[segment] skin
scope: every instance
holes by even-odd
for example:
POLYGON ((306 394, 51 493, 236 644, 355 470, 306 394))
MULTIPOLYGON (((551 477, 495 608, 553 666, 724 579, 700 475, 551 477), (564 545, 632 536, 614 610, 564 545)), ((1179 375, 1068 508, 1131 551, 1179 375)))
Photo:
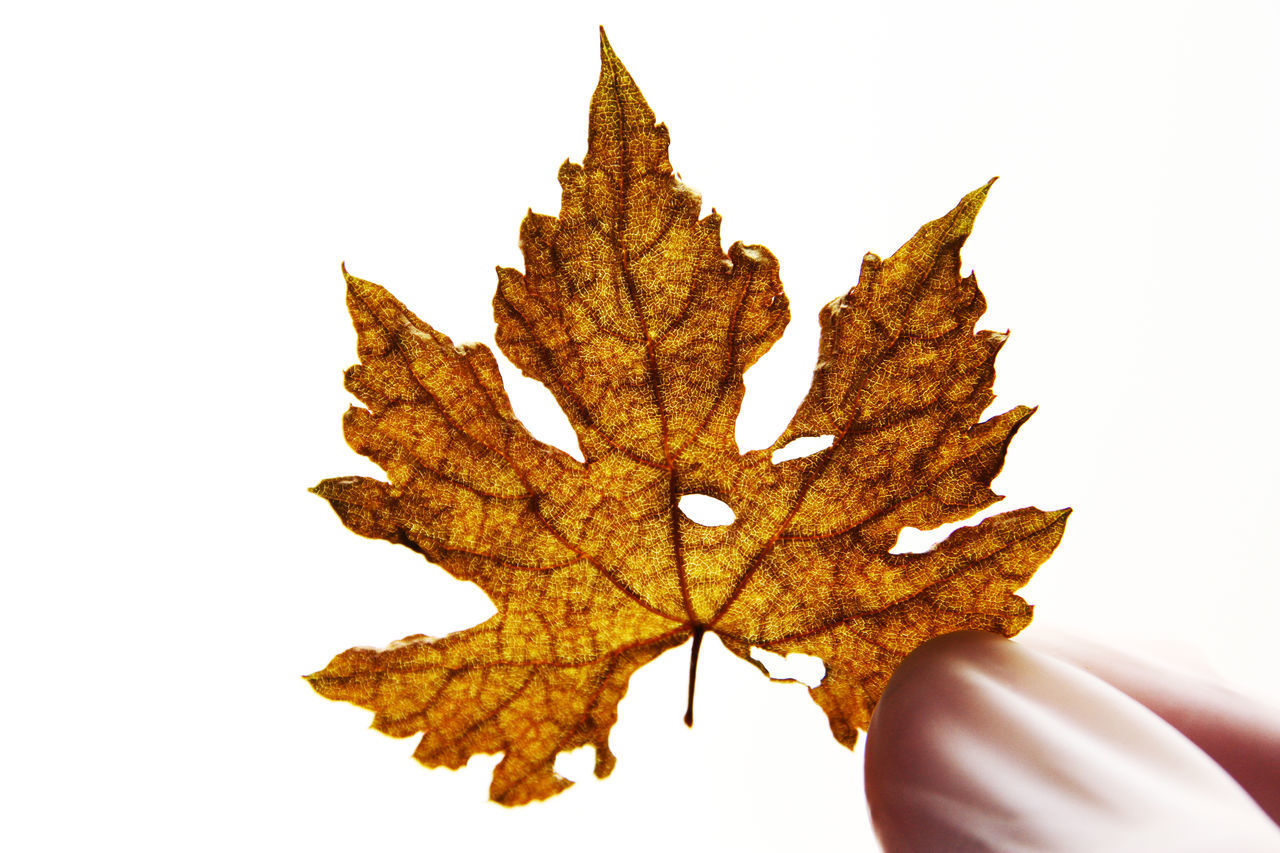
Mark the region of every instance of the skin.
POLYGON ((867 741, 866 792, 878 838, 886 851, 1038 851, 1280 851, 1280 827, 1272 819, 1280 810, 1280 714, 1198 678, 1169 671, 1154 671, 1147 663, 1083 643, 1056 643, 1053 655, 983 632, 960 632, 931 640, 909 656, 891 679, 873 717, 867 741))

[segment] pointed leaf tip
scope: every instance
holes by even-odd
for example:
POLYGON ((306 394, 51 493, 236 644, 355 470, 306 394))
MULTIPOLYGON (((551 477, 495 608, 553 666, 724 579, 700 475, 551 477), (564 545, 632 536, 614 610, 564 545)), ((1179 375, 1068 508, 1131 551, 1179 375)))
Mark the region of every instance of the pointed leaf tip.
MULTIPOLYGON (((607 69, 629 88, 635 88, 635 84, 629 72, 613 48, 602 26, 600 27, 600 37, 601 72, 603 80, 607 69)), ((639 99, 644 100, 641 94, 639 99)), ((640 95, 637 89, 636 94, 640 95)))
POLYGON ((343 261, 341 268, 345 283, 349 289, 355 286, 356 282, 358 281, 358 277, 354 276, 346 267, 343 261))
POLYGON ((613 50, 607 36, 603 25, 600 25, 599 29, 601 54, 602 58, 612 57, 616 59, 616 55, 613 50))
POLYGON ((991 187, 996 179, 994 178, 983 185, 965 194, 948 216, 959 218, 954 220, 961 230, 959 236, 967 236, 972 230, 977 215, 984 205, 991 187))

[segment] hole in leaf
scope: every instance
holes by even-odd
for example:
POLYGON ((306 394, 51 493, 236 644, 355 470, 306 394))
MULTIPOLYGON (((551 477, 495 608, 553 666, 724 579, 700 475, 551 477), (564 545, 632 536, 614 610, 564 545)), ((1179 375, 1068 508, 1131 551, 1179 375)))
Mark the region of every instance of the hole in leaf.
POLYGON ((831 446, 834 440, 834 435, 798 437, 772 453, 771 461, 775 464, 785 461, 812 455, 831 446))
POLYGON ((821 658, 801 653, 790 653, 785 656, 757 647, 751 647, 749 655, 763 665, 772 679, 783 681, 788 680, 799 682, 811 688, 819 686, 825 678, 826 670, 821 658))
POLYGON ((947 523, 929 530, 923 530, 912 527, 903 527, 895 544, 888 553, 897 554, 920 554, 930 552, 940 543, 946 539, 958 528, 976 523, 972 518, 963 521, 947 523))
POLYGON ((575 749, 560 753, 555 757, 554 766, 555 772, 567 779, 577 782, 593 776, 595 761, 595 748, 589 744, 575 749))
POLYGON ((734 511, 724 502, 708 495, 695 493, 682 496, 678 505, 687 518, 699 524, 706 526, 722 526, 731 524, 737 519, 734 511))

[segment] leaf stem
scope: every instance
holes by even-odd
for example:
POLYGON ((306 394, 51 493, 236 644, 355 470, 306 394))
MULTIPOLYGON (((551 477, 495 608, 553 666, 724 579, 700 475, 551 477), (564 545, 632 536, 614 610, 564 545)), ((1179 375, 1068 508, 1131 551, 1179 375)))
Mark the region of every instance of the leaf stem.
POLYGON ((693 643, 690 661, 688 691, 688 702, 684 721, 687 726, 692 727, 693 723, 693 705, 698 657, 705 628, 701 626, 694 626, 693 631, 693 643))

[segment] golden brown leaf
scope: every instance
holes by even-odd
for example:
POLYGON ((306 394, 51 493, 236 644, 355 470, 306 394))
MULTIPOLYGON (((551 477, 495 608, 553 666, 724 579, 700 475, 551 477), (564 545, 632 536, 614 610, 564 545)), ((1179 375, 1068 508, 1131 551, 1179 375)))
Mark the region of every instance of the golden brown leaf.
POLYGON ((557 754, 591 743, 601 778, 614 767, 607 739, 632 672, 672 646, 711 631, 748 661, 750 648, 817 655, 827 676, 812 692, 841 742, 852 747, 898 661, 930 636, 974 627, 1012 635, 1028 624, 1032 608, 1015 594, 1060 540, 1068 511, 1015 510, 958 530, 928 554, 889 554, 903 526, 925 529, 965 518, 999 499, 989 488, 1013 435, 1033 410, 1023 407, 977 422, 990 402, 994 359, 1005 336, 972 329, 986 307, 973 276, 961 277, 959 253, 990 185, 968 194, 952 212, 925 226, 887 261, 867 254, 857 286, 822 310, 819 360, 808 395, 774 447, 740 454, 733 434, 746 370, 779 338, 790 315, 774 256, 762 246, 721 246, 717 214, 700 218, 701 198, 675 178, 667 156, 669 136, 602 35, 602 72, 591 104, 588 152, 582 165, 563 164, 560 217, 528 214, 520 230, 526 270, 498 269, 497 343, 515 364, 550 388, 578 434, 585 464, 533 438, 511 411, 492 353, 480 343, 456 346, 377 285, 347 274, 348 303, 358 334, 359 364, 347 370, 346 386, 362 403, 343 419, 348 443, 386 469, 388 483, 357 476, 325 480, 315 487, 354 532, 406 545, 488 593, 498 613, 484 624, 440 639, 414 635, 381 650, 351 648, 308 679, 320 694, 374 710, 376 729, 400 737, 424 733, 414 757, 428 766, 461 767, 474 753, 505 753, 494 773, 491 798, 508 806, 551 796, 571 784, 553 771, 557 754), (708 528, 685 518, 677 502, 694 492, 722 499, 736 512, 733 524, 708 528), (833 435, 824 451, 774 465, 771 454, 797 437, 833 435))

